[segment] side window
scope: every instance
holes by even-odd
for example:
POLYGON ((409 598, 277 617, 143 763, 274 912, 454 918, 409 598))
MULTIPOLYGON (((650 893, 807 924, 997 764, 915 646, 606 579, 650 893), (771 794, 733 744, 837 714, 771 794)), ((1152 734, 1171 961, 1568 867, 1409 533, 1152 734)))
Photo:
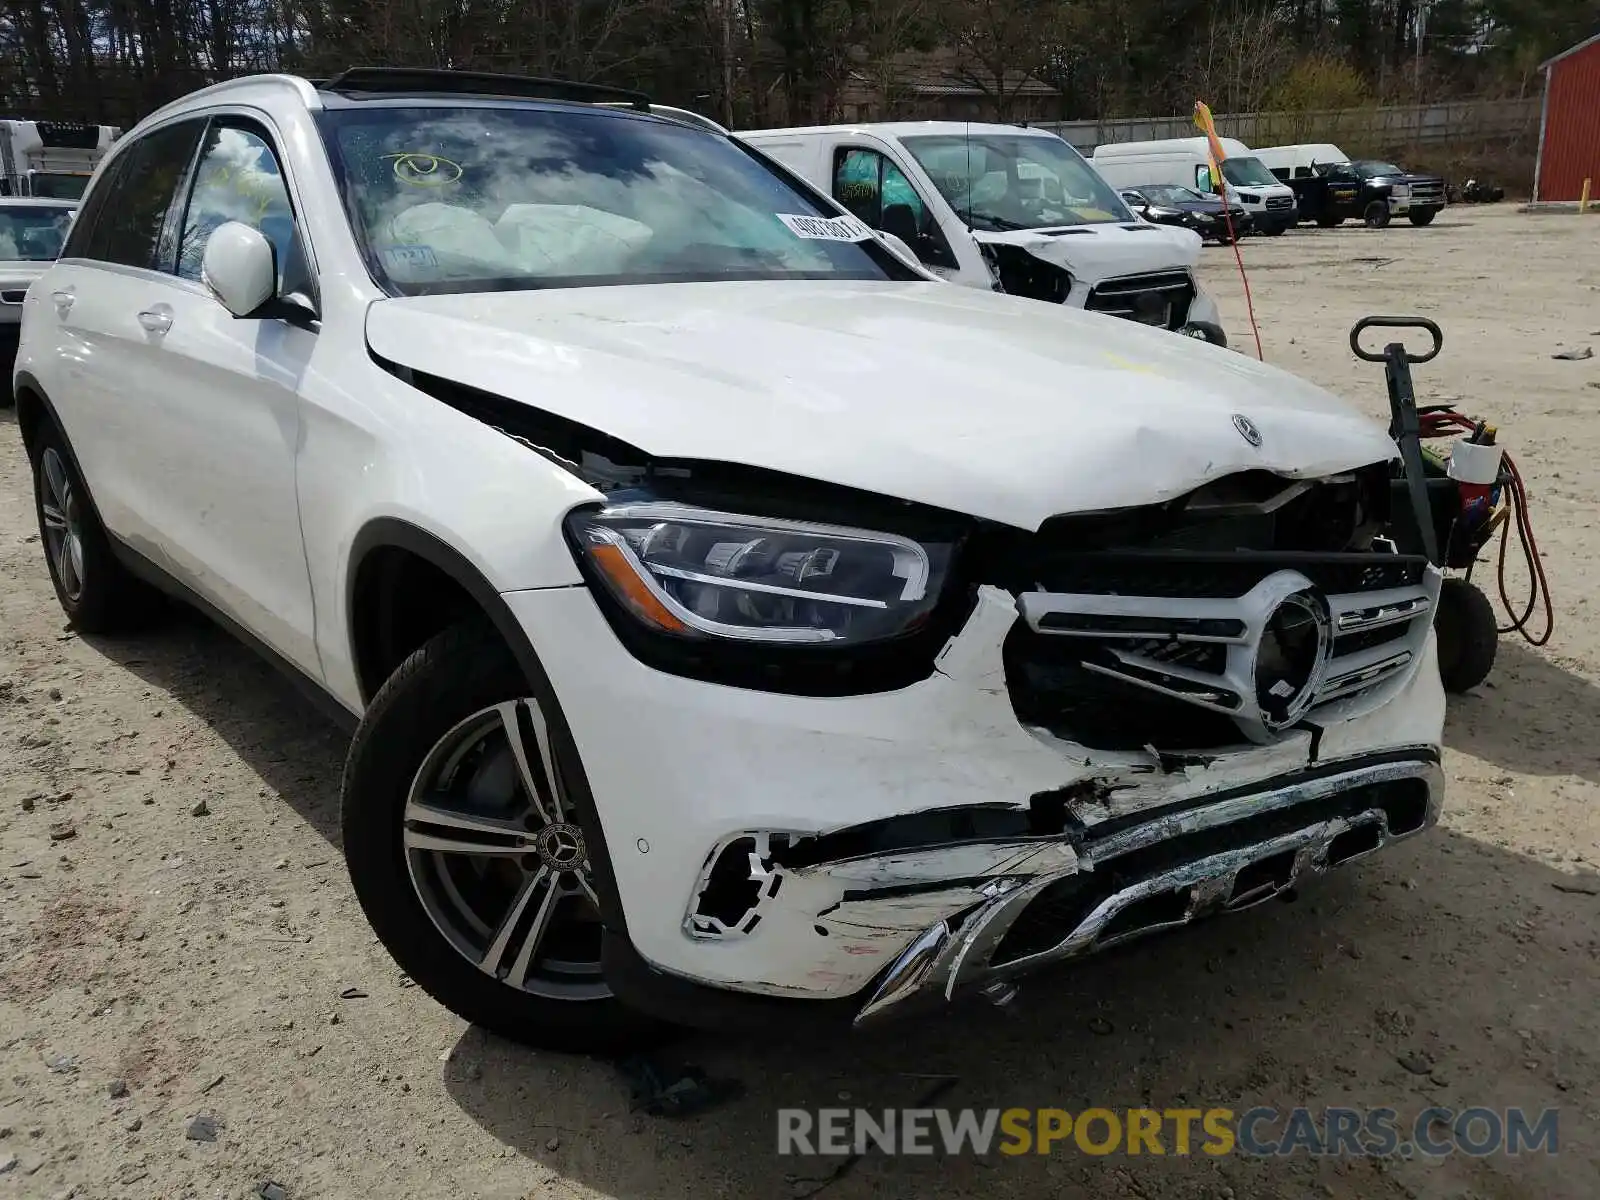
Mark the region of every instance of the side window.
POLYGON ((841 148, 835 151, 834 196, 852 213, 872 227, 901 238, 926 265, 957 269, 959 264, 922 197, 900 169, 879 152, 861 148, 841 148))
POLYGON ((91 245, 111 197, 118 188, 118 181, 132 155, 122 155, 110 164, 95 187, 89 192, 80 206, 61 254, 62 258, 89 258, 91 245))
POLYGON ((115 177, 97 188, 95 211, 76 224, 83 227, 84 243, 80 256, 107 262, 147 268, 157 267, 161 234, 176 192, 188 169, 204 122, 183 121, 146 135, 121 155, 122 164, 115 177))
POLYGON ((860 219, 875 228, 880 227, 881 217, 880 155, 872 151, 857 149, 839 149, 835 154, 834 197, 860 219))
POLYGON ((227 118, 214 121, 208 129, 195 172, 193 187, 183 217, 175 272, 184 279, 199 280, 207 241, 214 230, 230 221, 241 222, 261 231, 276 251, 280 293, 306 289, 306 268, 281 167, 265 131, 251 122, 227 118))
MULTIPOLYGON (((882 163, 881 191, 885 220, 894 220, 889 214, 892 209, 909 209, 911 224, 902 216, 896 223, 915 230, 919 235, 930 227, 931 218, 919 194, 897 166, 885 159, 882 163)), ((896 231, 892 225, 885 228, 896 231)))
POLYGON ((1211 193, 1214 189, 1209 166, 1202 163, 1195 168, 1195 188, 1202 193, 1211 193))

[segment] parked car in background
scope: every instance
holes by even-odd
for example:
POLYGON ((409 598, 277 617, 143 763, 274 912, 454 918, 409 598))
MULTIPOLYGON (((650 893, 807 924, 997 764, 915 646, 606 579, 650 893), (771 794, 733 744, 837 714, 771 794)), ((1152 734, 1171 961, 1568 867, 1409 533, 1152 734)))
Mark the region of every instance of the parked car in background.
POLYGON ((1346 160, 1337 146, 1328 144, 1270 147, 1258 152, 1263 162, 1294 190, 1300 221, 1312 221, 1324 228, 1335 227, 1347 219, 1359 219, 1372 228, 1385 228, 1393 217, 1403 216, 1416 226, 1428 226, 1446 203, 1445 181, 1439 176, 1409 173, 1397 164, 1381 160, 1346 160))
POLYGON ((1242 205, 1230 206, 1214 194, 1204 195, 1189 188, 1171 184, 1148 184, 1133 188, 1124 188, 1120 194, 1137 215, 1152 222, 1192 229, 1204 239, 1228 244, 1251 231, 1251 217, 1242 205))
MULTIPOLYGON (((1396 444, 1381 425, 1285 371, 1138 324, 943 283, 899 259, 862 221, 749 147, 610 88, 439 71, 363 69, 318 82, 284 75, 231 79, 164 106, 131 131, 98 171, 61 257, 29 292, 15 380, 44 560, 61 607, 78 630, 108 635, 150 616, 157 587, 210 613, 294 677, 354 734, 342 777, 342 848, 359 903, 401 971, 462 1017, 498 1034, 568 1051, 617 1052, 678 1023, 775 1031, 812 1018, 844 1028, 970 997, 1004 997, 1020 974, 1281 895, 1436 824, 1444 704, 1431 621, 1442 577, 1423 557, 1396 552, 1388 517, 1396 444)), ((1070 173, 1062 192, 1030 203, 1081 221, 1048 227, 1092 246, 1103 236, 1085 206, 1121 213, 1105 245, 1199 246, 1193 233, 1134 223, 1118 196, 1070 173)), ((974 158, 1014 164, 1015 147, 974 132, 974 158)), ((1020 210, 1008 203, 971 196, 974 223, 1020 210)))
MULTIPOLYGON (((1209 142, 1202 137, 1105 144, 1097 148, 1091 161, 1096 171, 1118 189, 1150 183, 1168 183, 1211 194, 1218 187, 1212 179, 1209 142)), ((1225 138, 1218 140, 1226 157, 1220 165, 1223 178, 1218 193, 1230 203, 1244 207, 1256 232, 1275 237, 1296 223, 1293 191, 1279 182, 1241 141, 1225 138)))
POLYGON ((27 289, 59 254, 71 223, 76 204, 68 200, 0 198, 0 407, 11 402, 11 374, 17 347, 27 289))
POLYGON ((943 122, 908 122, 741 131, 734 136, 828 193, 868 225, 903 241, 930 272, 956 283, 1114 315, 1226 344, 1217 307, 1194 276, 1201 243, 1191 232, 1139 223, 1121 198, 1068 143, 1052 133, 1013 126, 943 122))

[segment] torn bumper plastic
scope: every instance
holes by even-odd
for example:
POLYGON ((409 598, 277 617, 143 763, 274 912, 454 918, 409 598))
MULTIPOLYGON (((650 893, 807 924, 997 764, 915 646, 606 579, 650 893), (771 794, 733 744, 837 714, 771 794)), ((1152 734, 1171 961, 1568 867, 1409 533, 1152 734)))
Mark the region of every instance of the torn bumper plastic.
POLYGON ((1059 861, 1051 865, 1041 854, 1039 874, 1001 873, 979 888, 980 901, 925 928, 876 983, 855 1019, 860 1023, 931 1000, 947 1002, 1043 966, 1087 955, 1219 912, 1241 910, 1279 896, 1301 882, 1378 851, 1435 823, 1442 794, 1442 774, 1436 762, 1420 757, 1361 766, 1172 814, 1085 841, 1075 852, 1054 846, 1059 861))

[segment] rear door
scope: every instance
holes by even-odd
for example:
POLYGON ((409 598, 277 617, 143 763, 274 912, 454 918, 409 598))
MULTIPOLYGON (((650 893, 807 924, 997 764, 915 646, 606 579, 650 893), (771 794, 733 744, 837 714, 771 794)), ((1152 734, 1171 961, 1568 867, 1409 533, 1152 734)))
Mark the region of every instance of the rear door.
POLYGON ((61 259, 47 276, 42 306, 36 311, 46 329, 37 337, 30 324, 29 342, 42 348, 36 371, 63 424, 103 520, 111 532, 134 544, 150 544, 160 527, 151 508, 160 504, 152 466, 129 452, 132 445, 148 443, 152 408, 165 389, 160 366, 160 314, 152 312, 151 292, 163 284, 158 262, 173 251, 167 218, 191 164, 205 121, 188 119, 166 124, 144 134, 118 154, 94 188, 73 226, 61 259))

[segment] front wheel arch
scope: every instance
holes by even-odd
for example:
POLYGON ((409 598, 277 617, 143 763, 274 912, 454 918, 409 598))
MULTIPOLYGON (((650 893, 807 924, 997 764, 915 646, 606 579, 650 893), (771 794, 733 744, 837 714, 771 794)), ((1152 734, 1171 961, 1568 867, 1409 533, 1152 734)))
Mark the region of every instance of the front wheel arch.
MULTIPOLYGON (((573 785, 581 789, 586 808, 601 823, 581 756, 552 683, 531 641, 501 595, 465 555, 426 529, 398 518, 379 517, 362 526, 351 546, 345 593, 347 632, 353 662, 358 663, 357 652, 366 634, 357 628, 357 597, 364 564, 370 564, 373 555, 396 549, 421 559, 459 587, 511 652, 539 703, 551 717, 552 737, 561 740, 565 753, 576 768, 573 785)), ((607 931, 626 937, 626 922, 603 829, 586 830, 595 850, 593 868, 604 884, 602 914, 607 931)), ((369 704, 386 679, 360 680, 363 707, 369 704)))

